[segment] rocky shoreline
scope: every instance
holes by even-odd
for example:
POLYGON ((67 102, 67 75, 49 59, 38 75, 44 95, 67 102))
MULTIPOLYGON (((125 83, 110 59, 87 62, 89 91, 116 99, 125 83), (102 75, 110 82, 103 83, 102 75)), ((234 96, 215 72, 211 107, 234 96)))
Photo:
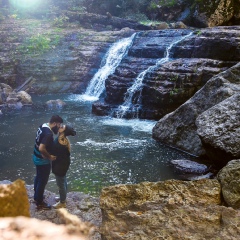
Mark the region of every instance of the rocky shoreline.
MULTIPOLYGON (((192 181, 169 180, 158 182, 145 182, 138 184, 122 184, 103 188, 99 199, 79 192, 69 192, 67 198, 67 214, 58 210, 37 210, 33 200, 33 186, 29 185, 25 186, 23 181, 18 180, 13 183, 6 181, 0 181, 0 192, 2 195, 0 205, 5 203, 4 199, 8 199, 8 208, 1 206, 3 210, 1 213, 1 217, 12 216, 28 216, 32 219, 36 219, 53 223, 64 227, 73 234, 85 232, 91 240, 122 239, 184 239, 238 239, 240 232, 239 204, 240 200, 240 186, 238 177, 240 173, 240 160, 232 160, 218 174, 216 179, 204 179, 192 181), (17 204, 15 198, 17 193, 19 200, 17 204), (79 226, 80 222, 85 225, 81 227, 81 232, 79 226), (11 191, 5 191, 8 187, 11 191)), ((45 199, 48 203, 55 204, 55 194, 45 190, 45 199)), ((12 232, 16 230, 5 229, 0 227, 4 233, 4 231, 12 232)), ((21 237, 21 240, 27 240, 28 238, 21 237)), ((18 221, 18 217, 14 219, 10 221, 18 221)), ((3 219, 0 217, 0 226, 3 219)))

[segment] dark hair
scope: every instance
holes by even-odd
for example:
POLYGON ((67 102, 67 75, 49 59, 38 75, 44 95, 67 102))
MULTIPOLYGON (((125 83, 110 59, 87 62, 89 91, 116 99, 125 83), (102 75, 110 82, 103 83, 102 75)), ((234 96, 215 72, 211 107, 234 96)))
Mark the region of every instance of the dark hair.
POLYGON ((65 126, 64 135, 67 136, 75 136, 76 134, 76 132, 71 126, 67 125, 65 126))
POLYGON ((51 124, 55 122, 56 123, 63 123, 63 119, 58 115, 53 115, 50 120, 50 122, 51 124))

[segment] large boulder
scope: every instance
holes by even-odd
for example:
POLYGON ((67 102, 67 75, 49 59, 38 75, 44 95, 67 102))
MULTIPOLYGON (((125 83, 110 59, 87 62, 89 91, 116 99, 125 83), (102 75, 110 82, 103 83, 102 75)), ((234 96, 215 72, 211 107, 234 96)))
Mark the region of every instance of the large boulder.
POLYGON ((240 88, 238 93, 237 93, 204 112, 196 119, 197 132, 208 157, 219 166, 223 166, 229 161, 233 159, 240 159, 240 88))
POLYGON ((240 207, 240 177, 239 179, 240 171, 240 159, 236 159, 238 160, 233 160, 228 163, 225 167, 220 170, 217 177, 221 185, 222 189, 222 194, 225 201, 229 207, 234 207, 232 208, 239 209, 240 207))
POLYGON ((21 216, 30 217, 28 196, 27 193, 25 186, 25 182, 19 179, 14 182, 10 184, 1 184, 0 187, 0 197, 1 195, 0 207, 1 211, 0 212, 0 217, 12 217, 21 216))
POLYGON ((103 222, 101 230, 103 240, 138 239, 144 239, 148 240, 155 239, 193 239, 197 240, 208 239, 238 239, 240 229, 237 224, 239 223, 239 211, 221 206, 221 190, 220 185, 217 180, 204 180, 195 181, 185 181, 171 180, 153 183, 145 182, 140 184, 128 185, 120 185, 104 188, 102 189, 100 204, 103 214, 103 222), (231 231, 231 237, 228 235, 231 231))
MULTIPOLYGON (((240 75, 240 64, 238 64, 233 67, 215 76, 208 81, 195 95, 173 112, 165 116, 157 122, 153 129, 153 138, 160 141, 165 143, 171 145, 195 155, 205 155, 206 153, 200 138, 197 133, 197 127, 195 123, 196 119, 200 115, 205 111, 226 99, 232 96, 240 91, 239 77, 240 75)), ((227 140, 231 142, 231 139, 227 140)))

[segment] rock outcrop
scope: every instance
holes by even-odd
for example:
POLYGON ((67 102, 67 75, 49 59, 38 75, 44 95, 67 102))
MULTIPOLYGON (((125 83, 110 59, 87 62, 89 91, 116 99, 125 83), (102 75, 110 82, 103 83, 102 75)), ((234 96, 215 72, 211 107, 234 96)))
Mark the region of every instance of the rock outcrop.
POLYGON ((239 24, 240 20, 240 14, 239 16, 240 9, 239 0, 218 0, 214 1, 208 0, 204 1, 192 0, 194 1, 184 0, 176 0, 178 1, 169 2, 163 1, 158 4, 152 6, 151 10, 148 14, 149 18, 153 18, 157 20, 164 21, 182 21, 189 26, 200 27, 210 27, 226 25, 235 25, 239 24))
POLYGON ((228 163, 224 168, 222 168, 218 174, 217 178, 219 181, 221 185, 222 189, 222 194, 224 199, 228 206, 230 206, 236 209, 239 209, 240 205, 240 181, 239 177, 240 171, 240 161, 239 159, 237 160, 233 160, 228 163))
POLYGON ((124 105, 127 100, 129 108, 125 111, 122 117, 131 118, 138 116, 140 118, 154 119, 158 120, 165 115, 173 111, 196 93, 210 78, 236 64, 239 60, 239 50, 238 46, 240 40, 239 27, 228 27, 230 28, 218 27, 220 28, 205 29, 193 32, 190 36, 191 31, 182 29, 176 30, 151 31, 139 33, 135 38, 127 56, 123 59, 113 74, 108 77, 105 82, 106 90, 104 101, 101 100, 93 104, 93 112, 100 115, 109 114, 119 110, 118 105, 124 105), (168 51, 169 59, 165 58, 168 51))
POLYGON ((0 209, 1 209, 0 213, 0 217, 12 217, 21 216, 30 217, 28 196, 27 193, 25 186, 25 182, 19 179, 20 180, 17 180, 11 184, 1 184, 0 187, 0 209))
POLYGON ((26 92, 25 91, 21 91, 17 92, 8 85, 3 83, 0 83, 0 109, 8 110, 9 109, 21 109, 22 107, 32 105, 32 99, 30 95, 26 92))
POLYGON ((204 112, 196 119, 197 133, 200 138, 207 155, 216 165, 223 166, 230 160, 240 158, 240 86, 238 86, 238 93, 237 93, 204 112))
MULTIPOLYGON (((240 71, 240 63, 231 68, 215 76, 210 80, 191 98, 185 103, 173 112, 160 119, 153 129, 153 137, 158 140, 177 147, 190 153, 197 155, 204 155, 206 152, 203 146, 200 138, 197 132, 197 126, 195 122, 197 118, 207 110, 227 99, 240 91, 239 79, 240 71)), ((222 168, 222 164, 225 160, 225 155, 218 156, 217 164, 222 168)), ((238 141, 238 137, 235 139, 228 139, 228 144, 231 144, 231 141, 238 141)), ((239 112, 239 105, 232 104, 236 107, 234 111, 239 112)), ((233 121, 232 124, 237 126, 238 122, 233 121)), ((202 124, 201 128, 206 128, 202 124)), ((236 146, 239 146, 239 141, 236 146)), ((230 112, 231 106, 229 110, 230 112)))
POLYGON ((174 180, 169 180, 164 182, 150 183, 147 182, 133 185, 120 185, 104 188, 101 195, 100 206, 103 213, 103 222, 101 230, 103 240, 110 239, 171 239, 193 239, 197 240, 206 239, 238 239, 240 231, 238 226, 239 218, 239 211, 227 207, 221 206, 221 187, 217 180, 203 180, 186 182, 174 180), (231 231, 231 237, 228 235, 231 231))
POLYGON ((113 16, 112 17, 110 13, 105 15, 106 16, 92 13, 82 13, 67 11, 63 11, 62 14, 65 14, 69 19, 72 22, 78 21, 81 25, 82 26, 86 28, 92 29, 92 28, 99 31, 107 30, 120 30, 127 27, 136 30, 150 30, 151 28, 152 27, 141 24, 136 21, 135 21, 128 19, 124 19, 113 16))
POLYGON ((122 38, 131 36, 135 31, 127 27, 118 31, 110 31, 98 32, 89 29, 87 30, 82 28, 79 23, 68 23, 68 26, 60 30, 49 22, 33 19, 22 20, 7 18, 0 22, 0 81, 9 85, 14 88, 16 88, 24 83, 25 80, 31 77, 36 80, 31 83, 27 91, 30 93, 45 94, 50 93, 73 92, 83 92, 91 78, 98 69, 101 63, 102 58, 112 43, 122 38))

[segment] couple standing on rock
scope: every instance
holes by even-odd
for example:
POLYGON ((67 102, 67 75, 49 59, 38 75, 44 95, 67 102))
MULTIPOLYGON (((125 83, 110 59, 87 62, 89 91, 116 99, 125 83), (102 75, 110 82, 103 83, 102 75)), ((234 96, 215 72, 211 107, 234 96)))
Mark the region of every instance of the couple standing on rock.
POLYGON ((34 181, 34 200, 36 204, 38 209, 51 209, 51 206, 44 201, 43 196, 46 184, 47 184, 51 170, 55 175, 60 197, 60 201, 53 205, 54 208, 66 207, 67 183, 66 176, 70 163, 70 143, 67 136, 75 136, 76 132, 71 126, 67 125, 63 125, 63 119, 57 115, 53 115, 48 123, 42 124, 37 130, 33 156, 33 161, 36 167, 36 175, 34 181), (58 136, 54 141, 53 134, 58 134, 58 136))

